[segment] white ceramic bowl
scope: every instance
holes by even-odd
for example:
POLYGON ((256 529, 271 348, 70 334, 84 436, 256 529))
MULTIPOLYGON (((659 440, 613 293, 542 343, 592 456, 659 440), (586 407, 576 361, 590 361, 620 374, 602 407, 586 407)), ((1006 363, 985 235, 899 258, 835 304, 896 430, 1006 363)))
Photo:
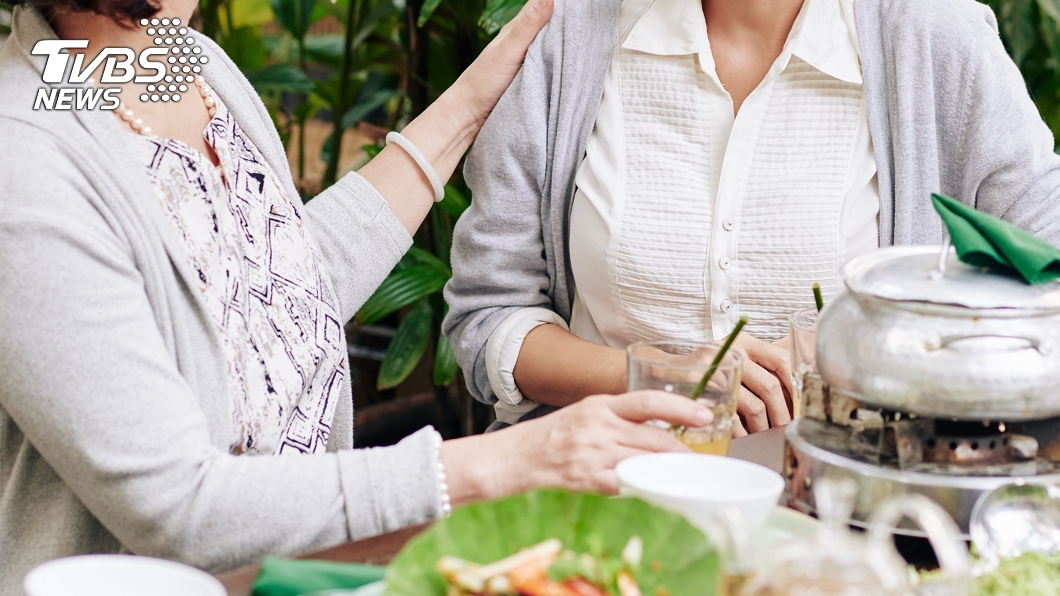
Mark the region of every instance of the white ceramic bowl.
POLYGON ((30 596, 144 596, 227 596, 227 592, 221 583, 209 574, 189 566, 166 560, 128 555, 82 555, 54 560, 43 564, 31 570, 24 579, 24 590, 30 596))
POLYGON ((638 497, 652 504, 682 515, 695 526, 706 532, 714 525, 713 518, 717 511, 730 506, 740 511, 749 533, 753 532, 765 523, 778 501, 784 487, 784 481, 779 474, 760 465, 728 457, 690 453, 656 453, 636 456, 621 461, 616 468, 622 495, 638 497))

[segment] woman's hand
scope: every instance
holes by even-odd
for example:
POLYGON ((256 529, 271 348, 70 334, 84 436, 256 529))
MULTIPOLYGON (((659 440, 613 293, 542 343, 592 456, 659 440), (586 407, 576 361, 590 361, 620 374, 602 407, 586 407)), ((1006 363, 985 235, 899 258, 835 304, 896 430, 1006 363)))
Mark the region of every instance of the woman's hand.
MULTIPOLYGON (((448 90, 401 131, 423 154, 443 183, 449 179, 495 105, 519 71, 528 48, 552 14, 554 0, 529 0, 513 21, 508 24, 448 90)), ((414 160, 401 147, 389 146, 358 171, 387 201, 395 215, 409 233, 414 234, 433 204, 433 187, 414 160)))
POLYGON ((486 47, 472 65, 467 68, 450 90, 454 99, 465 103, 471 121, 477 123, 476 130, 483 124, 495 105, 514 79, 521 67, 527 50, 541 29, 550 19, 553 9, 553 0, 529 0, 514 19, 502 28, 498 34, 486 47))
POLYGON ((734 424, 735 436, 741 436, 747 432, 756 432, 790 423, 792 419, 789 405, 792 393, 789 351, 781 343, 772 344, 742 333, 733 343, 732 347, 744 355, 743 375, 737 411, 747 425, 745 430, 741 424, 734 424))
POLYGON ((713 420, 710 410, 686 398, 658 391, 644 391, 615 396, 593 396, 541 418, 521 423, 501 431, 443 443, 442 458, 449 480, 450 498, 454 504, 503 496, 536 488, 553 487, 581 491, 595 491, 613 494, 619 489, 614 467, 621 459, 644 453, 689 450, 666 430, 641 424, 647 420, 658 419, 683 426, 705 426, 713 420))

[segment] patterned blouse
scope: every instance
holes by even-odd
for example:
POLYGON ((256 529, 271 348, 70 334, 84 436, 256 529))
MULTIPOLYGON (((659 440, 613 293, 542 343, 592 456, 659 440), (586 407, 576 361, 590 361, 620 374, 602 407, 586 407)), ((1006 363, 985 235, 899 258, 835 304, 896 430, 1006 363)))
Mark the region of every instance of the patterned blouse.
POLYGON ((184 250, 188 265, 197 273, 207 312, 222 338, 231 398, 232 433, 230 451, 237 454, 311 453, 325 451, 341 384, 348 381, 348 363, 336 298, 322 265, 322 261, 301 219, 298 208, 285 193, 278 177, 209 87, 218 109, 202 134, 221 162, 215 167, 207 157, 180 141, 129 133, 133 147, 146 168, 160 202, 184 250))

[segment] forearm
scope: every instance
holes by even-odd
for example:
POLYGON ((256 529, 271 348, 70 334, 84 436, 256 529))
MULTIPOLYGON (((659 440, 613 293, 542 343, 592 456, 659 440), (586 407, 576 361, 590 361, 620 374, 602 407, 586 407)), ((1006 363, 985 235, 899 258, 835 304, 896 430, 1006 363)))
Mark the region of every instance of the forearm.
MULTIPOLYGON (((552 13, 552 0, 538 0, 526 4, 520 12, 483 51, 475 62, 465 70, 451 88, 401 131, 424 155, 442 182, 448 180, 497 102, 520 70, 528 47, 552 13)), ((388 147, 359 172, 377 188, 410 234, 414 233, 430 209, 434 193, 429 181, 414 160, 401 147, 388 147)))
POLYGON ((626 391, 626 356, 622 350, 599 345, 580 338, 556 325, 546 324, 536 328, 527 335, 522 345, 513 374, 517 385, 523 396, 537 402, 555 406, 565 406, 595 394, 618 394, 626 391))
MULTIPOLYGON (((450 91, 444 94, 401 131, 424 155, 443 183, 449 179, 481 126, 481 122, 461 106, 459 82, 450 91)), ((358 172, 373 185, 389 204, 391 209, 410 235, 414 234, 433 204, 434 194, 429 180, 411 156, 401 146, 389 145, 358 172)))

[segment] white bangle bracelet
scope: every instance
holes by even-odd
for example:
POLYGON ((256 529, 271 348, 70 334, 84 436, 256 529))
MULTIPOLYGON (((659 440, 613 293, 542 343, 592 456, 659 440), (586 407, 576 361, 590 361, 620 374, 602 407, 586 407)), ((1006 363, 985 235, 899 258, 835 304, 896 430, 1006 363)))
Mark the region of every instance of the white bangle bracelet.
POLYGON ((396 131, 393 131, 387 134, 386 139, 387 146, 393 142, 402 147, 413 159, 418 165, 428 179, 434 191, 434 200, 436 203, 442 201, 444 197, 444 187, 437 174, 432 166, 420 150, 408 139, 396 131))

